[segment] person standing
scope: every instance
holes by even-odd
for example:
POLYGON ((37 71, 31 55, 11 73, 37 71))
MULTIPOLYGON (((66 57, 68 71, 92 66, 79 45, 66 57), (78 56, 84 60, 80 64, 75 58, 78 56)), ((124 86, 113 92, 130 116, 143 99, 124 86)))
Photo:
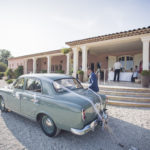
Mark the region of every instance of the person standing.
POLYGON ((114 65, 114 81, 116 81, 116 75, 117 77, 117 81, 119 82, 120 75, 120 71, 122 67, 121 63, 117 60, 114 65))
POLYGON ((99 90, 97 78, 96 74, 93 72, 95 71, 90 68, 88 68, 89 81, 90 85, 89 88, 93 90, 95 92, 99 92, 99 90))
POLYGON ((100 78, 101 67, 100 63, 98 63, 97 68, 96 74, 98 79, 98 86, 100 84, 100 80, 101 76, 100 78))
POLYGON ((100 68, 98 68, 96 72, 96 73, 98 80, 98 84, 100 84, 100 68))
POLYGON ((132 77, 132 80, 130 81, 135 82, 135 79, 139 78, 138 77, 138 66, 135 66, 132 77))

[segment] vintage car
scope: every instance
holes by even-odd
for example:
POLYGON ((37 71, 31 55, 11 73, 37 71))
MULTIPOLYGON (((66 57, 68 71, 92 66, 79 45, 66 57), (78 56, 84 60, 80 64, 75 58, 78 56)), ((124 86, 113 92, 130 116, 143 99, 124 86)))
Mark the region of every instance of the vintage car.
POLYGON ((71 76, 60 74, 30 74, 26 75, 22 75, 9 87, 0 89, 0 107, 1 111, 6 111, 10 110, 35 121, 39 122, 41 127, 45 134, 51 137, 56 136, 62 130, 70 131, 75 134, 82 135, 94 129, 100 122, 101 126, 107 119, 106 109, 106 105, 107 99, 105 95, 99 95, 88 89, 84 89, 80 82, 76 79, 71 76), (101 115, 101 118, 97 117, 101 115))

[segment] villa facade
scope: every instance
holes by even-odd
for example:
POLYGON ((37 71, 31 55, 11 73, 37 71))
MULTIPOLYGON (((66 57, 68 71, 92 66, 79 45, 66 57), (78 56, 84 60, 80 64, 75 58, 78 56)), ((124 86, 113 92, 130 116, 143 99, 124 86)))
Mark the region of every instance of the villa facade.
POLYGON ((121 62, 125 73, 129 73, 134 66, 142 67, 143 70, 149 70, 150 58, 150 27, 136 29, 122 32, 116 33, 100 36, 79 40, 68 42, 65 43, 71 48, 71 52, 70 52, 65 55, 61 53, 61 50, 50 51, 46 52, 28 55, 17 57, 11 58, 8 60, 8 64, 9 68, 14 69, 21 65, 24 67, 24 74, 31 73, 48 72, 46 73, 54 72, 59 72, 61 71, 67 74, 72 74, 75 78, 77 73, 78 69, 82 69, 84 72, 84 81, 88 80, 87 79, 87 67, 90 66, 96 71, 98 66, 100 65, 104 78, 109 79, 109 74, 112 70, 114 64, 117 59, 121 62))

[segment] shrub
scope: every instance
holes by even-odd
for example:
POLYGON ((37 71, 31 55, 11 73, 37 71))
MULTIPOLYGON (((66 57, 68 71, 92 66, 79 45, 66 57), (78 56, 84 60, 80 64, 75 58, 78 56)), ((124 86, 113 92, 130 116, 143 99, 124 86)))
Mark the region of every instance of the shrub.
POLYGON ((14 73, 12 69, 7 69, 5 73, 8 79, 14 78, 15 74, 14 76, 14 73))
POLYGON ((0 78, 1 80, 4 75, 4 73, 2 72, 0 72, 0 78))
POLYGON ((47 73, 47 70, 42 70, 41 73, 47 73))
POLYGON ((64 71, 63 70, 59 70, 55 72, 58 73, 62 73, 63 75, 64 71))
POLYGON ((17 78, 22 75, 23 75, 24 71, 23 73, 23 66, 18 66, 18 67, 14 72, 15 78, 17 78))
POLYGON ((142 76, 150 76, 150 70, 143 70, 141 73, 142 76))
POLYGON ((12 79, 10 79, 6 81, 8 85, 9 84, 13 83, 14 80, 12 79))
POLYGON ((0 72, 5 72, 7 68, 7 65, 2 62, 0 62, 0 72))

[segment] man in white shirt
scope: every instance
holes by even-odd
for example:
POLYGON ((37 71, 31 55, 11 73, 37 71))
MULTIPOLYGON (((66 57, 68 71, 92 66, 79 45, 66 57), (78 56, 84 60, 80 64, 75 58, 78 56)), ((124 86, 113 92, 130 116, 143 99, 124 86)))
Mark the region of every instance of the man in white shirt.
POLYGON ((114 81, 116 81, 116 75, 117 77, 117 81, 119 82, 120 71, 122 67, 121 63, 117 60, 114 65, 114 72, 115 70, 114 75, 114 81))

